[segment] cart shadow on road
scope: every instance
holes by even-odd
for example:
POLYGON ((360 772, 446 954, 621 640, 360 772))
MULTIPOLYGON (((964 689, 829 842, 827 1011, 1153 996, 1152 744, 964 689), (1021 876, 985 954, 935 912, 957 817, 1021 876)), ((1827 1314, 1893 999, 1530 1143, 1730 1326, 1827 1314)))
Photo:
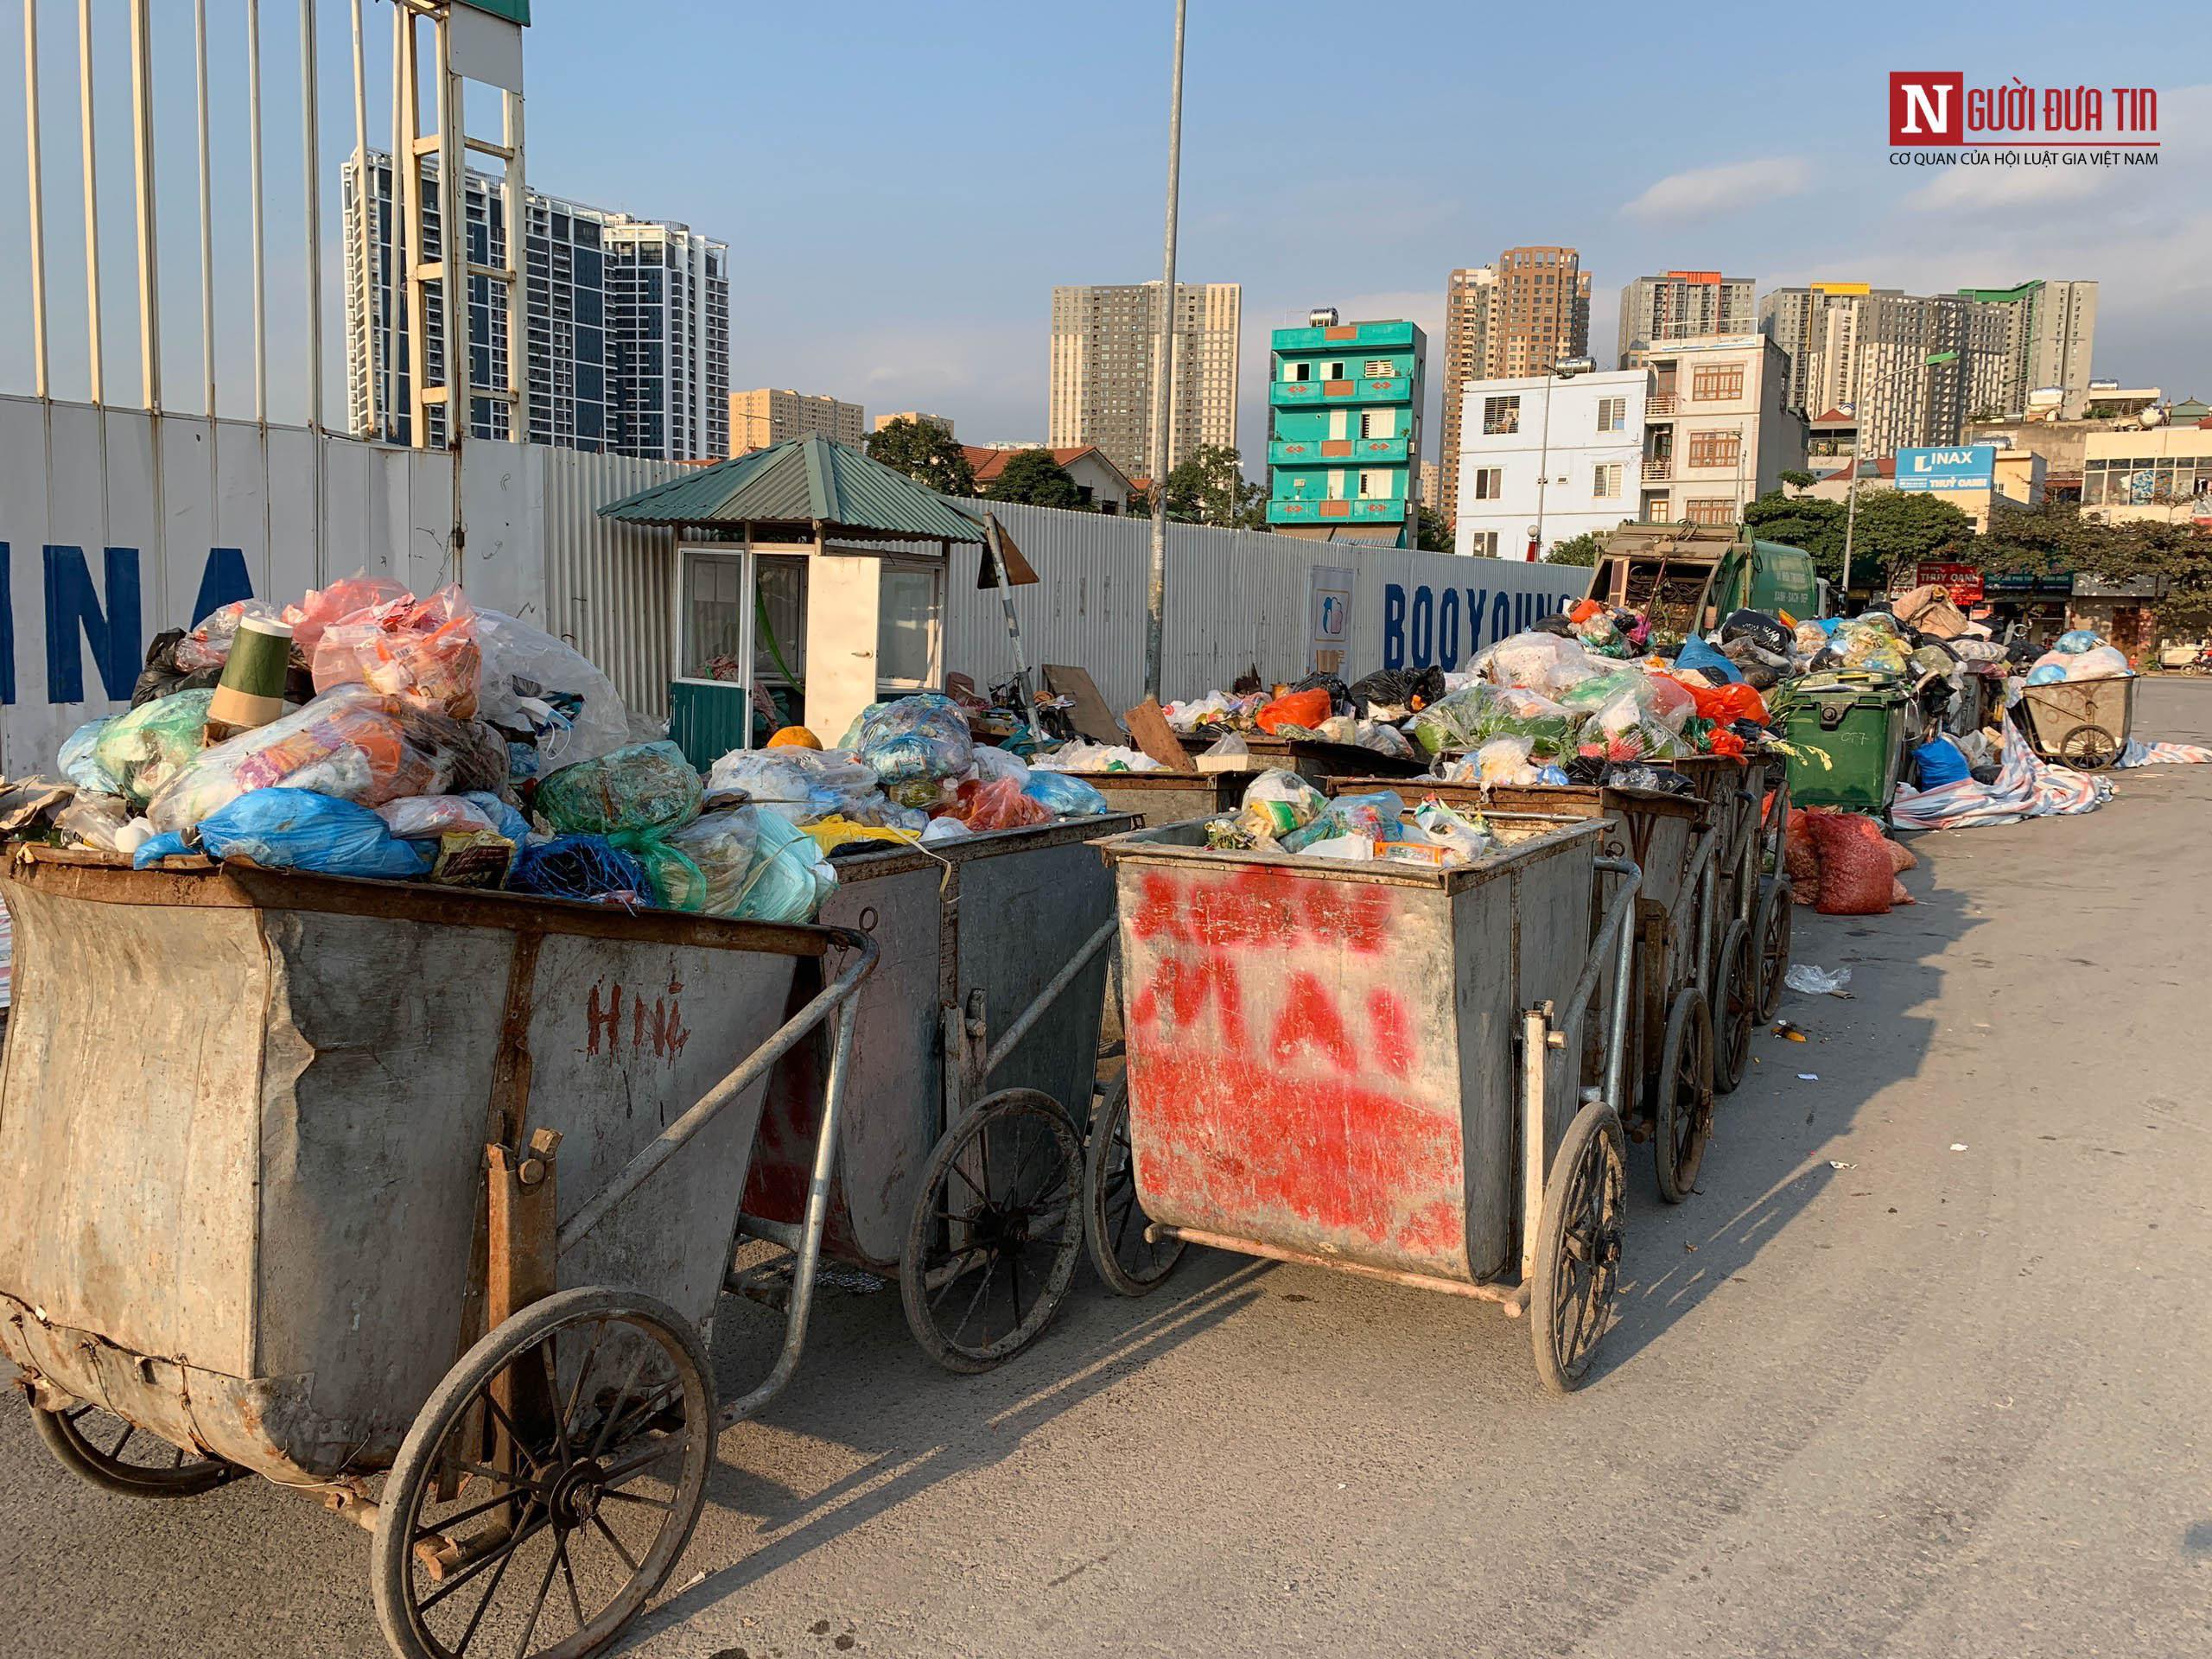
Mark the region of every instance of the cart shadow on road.
MULTIPOLYGON (((809 1351, 789 1391, 771 1405, 760 1424, 741 1424, 722 1438, 707 1491, 709 1506, 758 1522, 761 1543, 750 1555, 705 1574, 643 1616, 613 1651, 626 1651, 697 1616, 810 1552, 858 1529, 939 1484, 1011 1458, 1035 1430, 1262 1299, 1258 1285, 1274 1264, 1195 1251, 1175 1278, 1152 1297, 1131 1301, 1107 1293, 1086 1262, 1058 1319, 1035 1345, 993 1372, 965 1377, 939 1370, 908 1336, 894 1284, 875 1293, 825 1294, 817 1300, 809 1351), (861 1463, 819 1489, 803 1491, 762 1471, 763 1428, 861 1453, 861 1463)), ((725 1298, 716 1325, 717 1390, 732 1398, 767 1370, 781 1325, 749 1305, 725 1298)))
POLYGON ((1901 878, 1917 902, 1877 917, 1827 917, 1801 905, 1795 915, 1794 960, 1854 970, 1851 1001, 1786 990, 1777 1017, 1802 1028, 1809 1040, 1801 1045, 1776 1034, 1770 1021, 1754 1028, 1751 1063, 1738 1090, 1719 1099, 1697 1188, 1685 1204, 1668 1206, 1656 1198, 1649 1148, 1630 1146, 1624 1272, 1614 1325, 1600 1347, 1586 1387, 1628 1368, 1721 1287, 1745 1271, 1770 1242, 1839 1181, 1857 1177, 1831 1166, 1831 1146, 1883 1090, 1917 1075, 1936 1038, 1935 1020, 1913 1011, 1936 1003, 1949 954, 1976 925, 1967 893, 1944 882, 1942 868, 1951 836, 1920 835, 1909 839, 1920 864, 1901 878))

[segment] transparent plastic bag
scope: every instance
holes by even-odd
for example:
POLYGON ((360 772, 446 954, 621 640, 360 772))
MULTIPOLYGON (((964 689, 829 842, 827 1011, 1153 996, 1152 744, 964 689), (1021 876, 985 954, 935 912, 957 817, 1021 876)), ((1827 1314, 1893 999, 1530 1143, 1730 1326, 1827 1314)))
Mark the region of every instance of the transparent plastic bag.
POLYGON ((177 643, 173 655, 177 671, 186 674, 225 666, 241 620, 250 615, 270 621, 282 620, 277 608, 257 599, 245 599, 229 602, 202 619, 177 643))
POLYGON ((107 717, 87 721, 77 728, 60 746, 56 765, 65 779, 84 792, 120 796, 123 791, 123 784, 99 762, 96 752, 98 741, 116 717, 107 717))
POLYGON ((602 757, 558 770, 541 781, 533 802, 534 810, 559 833, 607 836, 664 833, 699 817, 703 799, 702 781, 674 743, 664 741, 621 747, 602 757))
POLYGON ((242 856, 265 867, 302 869, 338 875, 407 880, 426 875, 434 861, 434 853, 394 836, 380 816, 365 806, 305 790, 282 787, 257 790, 239 797, 200 823, 197 837, 203 850, 217 859, 242 856))
POLYGON ((1532 745, 1526 737, 1499 736, 1483 744, 1473 757, 1478 781, 1484 790, 1501 785, 1526 786, 1536 784, 1536 769, 1531 763, 1532 745))
POLYGON ((92 757, 99 768, 116 779, 119 793, 135 808, 140 808, 203 751, 207 709, 214 694, 211 688, 179 692, 141 704, 107 723, 92 747, 92 757))
POLYGON ((2072 656, 2065 669, 2065 677, 2070 682, 2126 677, 2133 671, 2124 652, 2110 645, 2101 645, 2072 656))
POLYGON ((1473 861, 1497 850, 1497 843, 1478 815, 1470 817, 1433 796, 1425 798, 1414 810, 1415 826, 1433 843, 1446 849, 1465 861, 1473 861))
POLYGON ((1065 744, 1052 753, 1032 757, 1028 764, 1033 771, 1050 771, 1075 773, 1134 772, 1165 770, 1160 762, 1138 749, 1123 746, 1100 745, 1079 739, 1065 744))
POLYGON ((1325 809, 1327 798, 1306 779, 1282 769, 1269 769, 1257 774, 1245 790, 1238 816, 1239 824, 1254 836, 1264 839, 1281 838, 1313 821, 1325 809))
POLYGON ((375 810, 394 835, 407 840, 436 839, 448 834, 495 833, 519 845, 531 835, 529 823, 517 809, 487 791, 464 794, 407 797, 379 804, 375 810))
POLYGON ((305 789, 372 806, 405 796, 499 789, 507 777, 505 749, 489 728, 475 722, 454 720, 354 684, 325 694, 282 718, 199 753, 152 798, 146 814, 158 831, 185 830, 251 791, 276 786, 305 789))
POLYGON ((1376 720, 1363 720, 1358 722, 1353 741, 1358 746, 1393 758, 1410 760, 1416 758, 1412 746, 1402 733, 1394 725, 1376 720))
POLYGON ((964 715, 950 699, 938 693, 923 693, 869 706, 858 717, 841 746, 876 772, 887 794, 904 806, 925 806, 941 797, 945 781, 963 776, 973 766, 974 747, 964 715))
POLYGON ((448 585, 420 600, 405 594, 328 626, 322 631, 311 656, 314 683, 319 694, 345 684, 362 683, 383 694, 461 719, 478 712, 481 664, 474 609, 457 586, 448 585))
POLYGON ((518 782, 610 753, 628 742, 628 713, 611 679, 569 644, 504 613, 483 609, 475 613, 475 639, 480 658, 480 716, 499 731, 509 745, 511 777, 518 782))
POLYGON ((1487 674, 1497 684, 1546 691, 1563 683, 1572 683, 1590 671, 1584 649, 1576 639, 1545 632, 1533 631, 1514 634, 1498 642, 1489 653, 1487 674))
POLYGON ((2069 655, 2085 653, 2103 645, 2101 638, 2093 629, 2072 629, 2061 633, 2054 642, 2053 651, 2069 655))
POLYGON ((1060 817, 1077 817, 1103 815, 1111 810, 1106 798, 1096 787, 1071 774, 1048 772, 1032 772, 1021 786, 1023 793, 1060 817))
POLYGON ((978 779, 988 782, 1010 778, 1019 785, 1026 784, 1030 772, 1030 766, 1020 758, 1001 748, 987 745, 976 745, 974 748, 973 771, 978 779))
POLYGON ((1636 718, 1618 725, 1608 725, 1603 712, 1592 715, 1581 729, 1576 752, 1582 756, 1614 762, 1677 759, 1684 751, 1679 734, 1649 721, 1636 718))
POLYGON ((95 850, 118 851, 118 838, 133 817, 126 802, 118 795, 82 793, 54 820, 56 830, 95 850))

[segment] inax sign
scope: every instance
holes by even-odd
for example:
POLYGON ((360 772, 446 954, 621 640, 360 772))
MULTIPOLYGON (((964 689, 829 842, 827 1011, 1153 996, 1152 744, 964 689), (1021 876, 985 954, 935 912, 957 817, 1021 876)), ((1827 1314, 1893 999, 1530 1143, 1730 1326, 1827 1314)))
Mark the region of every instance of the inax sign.
POLYGON ((1895 487, 1901 492, 1987 492, 1994 488, 1994 460, 1998 451, 1995 446, 1979 445, 1948 448, 1900 448, 1895 457, 1895 487))

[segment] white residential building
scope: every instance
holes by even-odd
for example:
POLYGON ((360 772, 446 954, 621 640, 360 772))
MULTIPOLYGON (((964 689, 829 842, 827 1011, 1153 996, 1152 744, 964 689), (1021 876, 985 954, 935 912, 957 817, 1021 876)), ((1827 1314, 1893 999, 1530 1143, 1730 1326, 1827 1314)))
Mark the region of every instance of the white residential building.
POLYGON ((1809 428, 1804 416, 1787 407, 1788 356, 1773 340, 1753 334, 1679 340, 1631 354, 1651 378, 1636 516, 1646 522, 1722 525, 1738 523, 1743 505, 1780 487, 1783 471, 1806 468, 1809 428))
POLYGON ((1542 376, 1468 381, 1464 389, 1457 479, 1456 552, 1463 556, 1525 558, 1533 542, 1547 554, 1558 543, 1591 531, 1606 531, 1637 516, 1650 374, 1643 369, 1561 377, 1542 376))

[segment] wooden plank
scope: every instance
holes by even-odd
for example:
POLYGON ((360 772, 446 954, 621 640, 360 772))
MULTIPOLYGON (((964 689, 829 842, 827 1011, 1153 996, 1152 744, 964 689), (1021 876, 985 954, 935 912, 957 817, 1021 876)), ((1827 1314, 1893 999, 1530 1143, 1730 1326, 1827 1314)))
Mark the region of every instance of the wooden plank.
POLYGON ((1109 745, 1123 744, 1125 737, 1091 677, 1082 667, 1046 664, 1043 670, 1047 688, 1052 694, 1072 697, 1071 721, 1079 734, 1094 741, 1109 745))
POLYGON ((1170 770, 1179 772, 1188 771, 1191 762, 1183 745, 1166 721, 1158 701, 1148 696, 1135 707, 1124 711, 1122 719, 1137 747, 1146 754, 1170 770))

